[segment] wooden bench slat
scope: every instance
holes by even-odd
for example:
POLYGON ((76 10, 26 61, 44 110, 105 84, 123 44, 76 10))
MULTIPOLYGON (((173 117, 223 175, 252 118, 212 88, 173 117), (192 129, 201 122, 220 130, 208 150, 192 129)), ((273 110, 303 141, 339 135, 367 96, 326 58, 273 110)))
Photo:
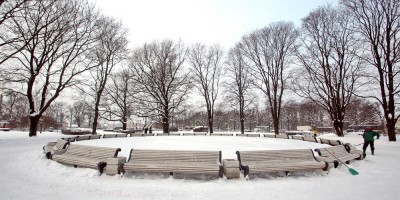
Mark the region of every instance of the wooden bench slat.
POLYGON ((121 171, 144 172, 149 172, 190 173, 198 173, 217 174, 221 177, 222 176, 221 157, 221 151, 194 151, 172 150, 152 150, 132 149, 130 155, 129 161, 121 166, 121 171))
POLYGON ((361 155, 356 153, 351 153, 347 152, 346 148, 342 145, 337 145, 339 146, 335 146, 324 148, 319 148, 315 150, 319 155, 319 157, 317 157, 317 160, 325 161, 331 163, 333 163, 335 167, 336 168, 340 162, 339 161, 339 160, 343 162, 347 162, 347 163, 351 160, 357 159, 361 159, 361 155))
POLYGON ((319 169, 328 170, 328 163, 322 162, 317 161, 311 149, 295 149, 291 150, 271 150, 249 151, 236 151, 239 162, 240 167, 244 172, 245 177, 250 173, 271 173, 293 171, 304 170, 319 169))
POLYGON ((58 162, 63 164, 67 164, 75 166, 85 167, 97 169, 102 173, 103 168, 106 164, 105 160, 108 158, 112 158, 116 157, 121 150, 120 148, 99 147, 82 145, 74 144, 70 144, 65 153, 60 155, 52 155, 52 159, 58 162), (98 169, 100 163, 104 163, 101 169, 98 169))

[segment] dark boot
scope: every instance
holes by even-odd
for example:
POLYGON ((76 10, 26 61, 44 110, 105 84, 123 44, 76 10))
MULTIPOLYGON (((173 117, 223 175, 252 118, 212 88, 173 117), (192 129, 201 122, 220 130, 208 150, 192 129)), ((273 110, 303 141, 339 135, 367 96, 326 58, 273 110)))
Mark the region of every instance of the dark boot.
POLYGON ((372 156, 373 154, 374 156, 374 150, 376 149, 371 149, 372 156))

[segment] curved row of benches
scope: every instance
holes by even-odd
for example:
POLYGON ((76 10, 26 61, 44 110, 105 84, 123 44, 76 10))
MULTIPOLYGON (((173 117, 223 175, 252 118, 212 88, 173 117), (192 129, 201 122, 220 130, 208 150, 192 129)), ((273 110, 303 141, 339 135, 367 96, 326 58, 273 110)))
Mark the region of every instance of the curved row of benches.
MULTIPOLYGON (((172 174, 175 173, 187 173, 214 174, 223 177, 224 172, 221 151, 152 150, 131 149, 128 160, 124 157, 118 157, 118 153, 122 150, 118 148, 97 147, 75 144, 59 138, 57 142, 46 145, 43 149, 47 157, 63 164, 67 164, 76 167, 86 167, 96 169, 101 173, 105 170, 107 174, 117 174, 128 172, 164 172, 172 174)), ((339 161, 348 163, 351 160, 364 158, 361 152, 351 145, 347 144, 315 149, 319 156, 314 155, 313 150, 309 149, 275 150, 247 151, 236 151, 238 164, 236 168, 243 171, 244 177, 248 178, 248 174, 285 172, 287 174, 293 171, 297 171, 321 169, 327 171, 333 167, 337 168, 339 161)))

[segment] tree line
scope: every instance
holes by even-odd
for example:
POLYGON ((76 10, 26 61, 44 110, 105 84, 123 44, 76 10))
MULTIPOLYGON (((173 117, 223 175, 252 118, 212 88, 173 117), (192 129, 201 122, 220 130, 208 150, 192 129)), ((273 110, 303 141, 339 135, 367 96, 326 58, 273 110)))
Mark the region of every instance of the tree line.
MULTIPOLYGON (((90 126, 95 134, 100 118, 121 121, 125 130, 131 115, 147 117, 162 124, 163 132, 170 133, 171 120, 188 119, 193 107, 204 109, 202 124, 209 127, 210 133, 223 124, 228 124, 232 114, 241 133, 255 121, 260 124, 260 114, 277 134, 282 127, 293 128, 293 123, 307 116, 299 112, 300 105, 314 104, 323 112, 314 119, 308 119, 315 123, 324 120, 332 124, 338 136, 343 136, 345 121, 363 121, 359 114, 365 110, 353 104, 361 99, 372 99, 378 102, 390 141, 396 141, 395 126, 398 119, 400 89, 399 72, 400 2, 393 0, 341 0, 338 6, 325 5, 315 9, 302 19, 301 27, 297 27, 291 22, 275 22, 245 35, 231 48, 226 51, 218 45, 195 44, 187 45, 182 42, 167 39, 144 44, 133 49, 128 48, 127 30, 121 22, 104 15, 89 1, 36 1, 8 0, 0 3, 0 78, 3 95, 7 96, 8 108, 16 110, 17 101, 26 101, 28 112, 24 117, 29 119, 29 136, 36 136, 41 117, 60 104, 58 97, 70 88, 80 96, 73 110, 78 111, 78 104, 86 105, 84 111, 76 112, 75 119, 85 115, 90 116, 90 126), (191 101, 193 94, 200 96, 203 104, 196 107, 191 101), (301 99, 295 103, 287 100, 291 98, 301 99), (264 99, 265 105, 259 105, 264 99)), ((371 119, 379 118, 374 112, 369 114, 371 119)), ((59 113, 57 117, 61 118, 65 114, 59 113)))

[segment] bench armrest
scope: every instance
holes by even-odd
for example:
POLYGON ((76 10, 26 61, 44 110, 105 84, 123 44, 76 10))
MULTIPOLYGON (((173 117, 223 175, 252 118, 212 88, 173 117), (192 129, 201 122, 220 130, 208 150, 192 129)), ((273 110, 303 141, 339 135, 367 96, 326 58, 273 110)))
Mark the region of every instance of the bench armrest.
POLYGON ((118 165, 122 163, 125 163, 126 161, 126 157, 116 157, 112 158, 108 158, 104 161, 108 164, 106 165, 118 165))

